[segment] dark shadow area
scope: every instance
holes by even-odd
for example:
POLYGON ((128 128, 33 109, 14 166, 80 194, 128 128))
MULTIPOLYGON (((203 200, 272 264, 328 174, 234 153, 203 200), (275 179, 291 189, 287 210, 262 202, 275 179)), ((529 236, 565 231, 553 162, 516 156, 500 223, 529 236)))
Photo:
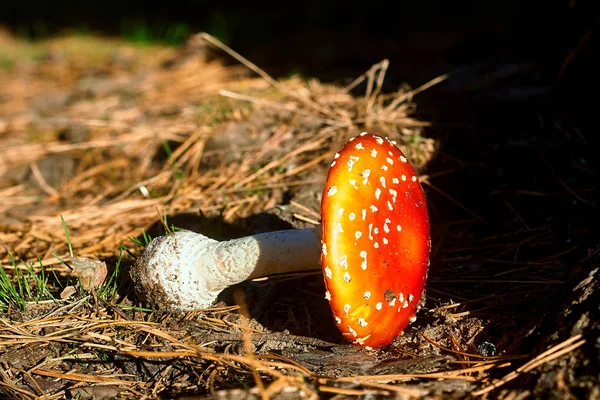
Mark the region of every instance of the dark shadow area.
MULTIPOLYGON (((465 301, 491 296, 473 308, 481 311, 474 314, 490 320, 488 336, 503 349, 511 348, 527 328, 537 325, 549 311, 555 309, 573 287, 572 279, 582 279, 587 272, 576 265, 597 243, 598 223, 596 174, 598 170, 596 151, 597 141, 591 125, 556 112, 559 102, 495 101, 477 102, 451 97, 444 108, 450 115, 440 116, 440 124, 434 130, 442 133, 443 141, 442 151, 428 171, 433 177, 427 191, 432 219, 433 242, 437 243, 428 286, 431 299, 465 301), (464 126, 443 128, 442 118, 452 120, 456 115, 451 112, 457 107, 464 107, 472 112, 470 119, 463 119, 464 126), (522 299, 513 298, 503 306, 499 300, 503 294, 521 292, 522 299), (495 312, 486 312, 487 306, 495 312)), ((532 343, 524 343, 520 351, 527 351, 532 343)))
POLYGON ((507 57, 536 58, 549 56, 562 57, 564 51, 588 31, 597 16, 598 5, 591 1, 522 2, 496 0, 483 3, 477 2, 450 3, 439 0, 413 2, 353 1, 326 3, 301 3, 289 10, 275 1, 251 3, 236 0, 225 3, 181 1, 172 3, 131 0, 103 2, 102 7, 72 0, 59 0, 51 3, 35 0, 10 0, 0 3, 0 24, 25 37, 44 38, 67 29, 82 34, 93 32, 126 37, 134 43, 157 41, 181 42, 189 32, 206 31, 220 38, 248 58, 277 77, 299 72, 306 76, 316 76, 327 81, 343 81, 353 78, 384 57, 392 61, 386 84, 388 89, 395 89, 404 81, 416 86, 438 75, 485 60, 507 57))

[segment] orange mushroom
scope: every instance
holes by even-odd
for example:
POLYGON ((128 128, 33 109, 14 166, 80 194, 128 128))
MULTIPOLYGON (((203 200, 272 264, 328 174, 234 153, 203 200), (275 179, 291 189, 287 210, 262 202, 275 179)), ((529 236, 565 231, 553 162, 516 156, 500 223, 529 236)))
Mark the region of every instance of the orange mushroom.
POLYGON ((349 141, 334 158, 324 189, 321 209, 322 229, 322 247, 321 260, 326 288, 326 295, 339 330, 351 343, 368 348, 378 348, 387 345, 406 328, 415 316, 427 276, 431 243, 429 220, 425 196, 414 170, 402 152, 388 140, 372 134, 363 133, 349 141))

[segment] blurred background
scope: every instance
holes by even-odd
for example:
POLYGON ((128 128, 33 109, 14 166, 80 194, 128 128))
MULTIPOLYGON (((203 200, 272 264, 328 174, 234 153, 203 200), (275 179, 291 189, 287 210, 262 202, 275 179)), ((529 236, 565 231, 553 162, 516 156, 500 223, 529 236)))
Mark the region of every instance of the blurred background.
POLYGON ((441 0, 406 1, 387 2, 383 1, 305 2, 291 4, 273 1, 249 2, 236 0, 225 2, 183 1, 169 2, 155 2, 136 0, 108 0, 90 3, 73 0, 5 0, 0 3, 0 23, 18 36, 36 40, 67 30, 80 35, 95 33, 124 37, 139 43, 161 41, 172 44, 180 43, 192 32, 205 31, 217 37, 276 76, 300 73, 330 81, 353 77, 384 57, 389 58, 392 64, 388 83, 392 86, 404 81, 414 85, 464 65, 483 61, 490 58, 537 59, 550 63, 550 74, 557 74, 566 53, 580 42, 585 34, 597 24, 597 2, 575 0, 523 2, 512 0, 449 2, 441 0))

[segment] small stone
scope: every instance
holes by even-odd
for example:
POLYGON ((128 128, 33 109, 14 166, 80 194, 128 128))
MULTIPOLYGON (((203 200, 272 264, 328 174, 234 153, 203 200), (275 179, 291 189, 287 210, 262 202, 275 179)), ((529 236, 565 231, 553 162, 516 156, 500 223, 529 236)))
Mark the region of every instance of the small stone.
POLYGON ((480 343, 477 349, 478 353, 482 356, 486 357, 490 357, 496 355, 496 346, 489 342, 485 341, 481 343, 480 343))

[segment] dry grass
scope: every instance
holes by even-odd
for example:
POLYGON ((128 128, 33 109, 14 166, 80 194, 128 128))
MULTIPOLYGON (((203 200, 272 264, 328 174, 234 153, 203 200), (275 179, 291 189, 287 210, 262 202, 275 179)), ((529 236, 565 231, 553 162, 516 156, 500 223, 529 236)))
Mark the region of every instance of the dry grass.
MULTIPOLYGON (((94 83, 102 88, 91 88, 91 98, 54 105, 49 117, 20 105, 43 93, 52 103, 52 92, 61 91, 58 96, 75 95, 86 71, 71 72, 57 83, 47 78, 40 79, 39 91, 17 90, 14 86, 35 75, 17 80, 12 72, 1 78, 3 95, 21 99, 7 104, 0 114, 5 120, 1 134, 5 149, 4 162, 0 169, 2 179, 0 214, 20 220, 18 224, 9 224, 0 235, 5 248, 3 263, 7 266, 8 252, 27 262, 41 257, 45 266, 58 264, 50 253, 65 254, 66 246, 60 227, 59 213, 63 215, 74 237, 73 246, 79 256, 104 257, 111 256, 122 241, 131 246, 126 237, 134 237, 157 221, 157 209, 169 215, 201 209, 206 213, 219 210, 228 222, 272 207, 278 203, 270 194, 278 188, 322 182, 324 176, 307 178, 314 169, 320 171, 342 142, 361 128, 365 118, 395 127, 390 136, 402 139, 400 129, 416 129, 424 124, 411 118, 406 112, 411 106, 411 92, 404 89, 394 97, 404 99, 395 105, 378 94, 380 85, 373 73, 366 74, 370 87, 375 85, 375 92, 357 100, 344 89, 311 81, 306 85, 294 79, 267 88, 263 79, 240 79, 240 68, 224 68, 217 62, 207 62, 195 38, 189 45, 191 55, 175 58, 175 67, 161 69, 159 65, 172 59, 172 51, 158 51, 150 61, 140 55, 135 74, 109 67, 102 73, 108 76, 94 83), (250 127, 240 135, 251 138, 253 145, 239 148, 236 162, 224 162, 223 157, 230 149, 205 150, 206 144, 222 132, 227 123, 237 123, 246 119, 250 109, 246 103, 218 96, 218 92, 252 100, 254 112, 263 115, 262 126, 250 127), (56 183, 50 184, 40 172, 39 162, 52 157, 65 158, 77 165, 72 172, 55 178, 56 183), (73 129, 84 130, 86 140, 72 144, 60 137, 73 129), (164 157, 163 143, 177 147, 161 164, 156 158, 164 157), (200 168, 202 162, 215 164, 212 169, 200 168), (27 184, 11 176, 29 177, 27 184), (131 104, 123 95, 134 97, 131 104)), ((423 158, 421 166, 434 149, 431 139, 421 139, 411 148, 423 158)), ((46 62, 32 68, 47 69, 46 62)), ((114 49, 117 58, 123 46, 114 49)))
MULTIPOLYGON (((94 301, 92 297, 84 297, 80 301, 68 303, 35 319, 19 323, 0 318, 1 347, 15 353, 17 349, 34 349, 37 354, 26 360, 34 364, 24 369, 18 367, 27 361, 12 358, 13 364, 2 361, 7 367, 1 379, 4 388, 18 398, 35 398, 45 393, 39 388, 22 389, 29 384, 27 379, 34 375, 61 379, 60 390, 54 392, 50 398, 59 398, 67 392, 75 393, 84 384, 119 385, 121 395, 135 397, 141 393, 156 394, 165 390, 176 391, 213 391, 223 385, 228 386, 229 375, 235 374, 248 383, 254 373, 266 385, 262 388, 266 394, 271 395, 294 388, 305 391, 309 399, 319 392, 362 395, 374 392, 381 394, 401 393, 411 398, 421 396, 424 392, 417 387, 412 387, 402 384, 416 380, 460 380, 475 382, 482 380, 489 370, 510 365, 511 357, 482 357, 475 354, 470 356, 476 358, 465 368, 458 367, 442 372, 343 376, 331 377, 321 376, 294 361, 273 353, 254 354, 250 351, 245 354, 236 354, 226 347, 224 352, 215 351, 215 343, 196 341, 196 337, 180 327, 179 323, 168 318, 157 321, 146 320, 148 314, 140 313, 132 320, 94 301), (137 363, 150 363, 158 361, 169 365, 149 379, 140 379, 140 375, 132 372, 137 363)), ((195 323, 195 332, 213 332, 225 327, 254 342, 261 342, 261 333, 243 324, 230 323, 226 318, 231 309, 215 309, 189 316, 195 323)), ((509 378, 494 383, 495 388, 509 378)), ((535 359, 537 366, 542 357, 535 359)), ((558 353, 548 352, 547 357, 558 353)), ((150 370, 158 368, 147 365, 150 370)))
POLYGON ((241 337, 253 343, 265 343, 265 334, 248 327, 247 322, 237 323, 227 320, 233 308, 215 308, 200 314, 190 314, 185 319, 194 321, 194 334, 181 327, 181 322, 165 318, 154 320, 155 316, 140 312, 132 319, 89 296, 74 302, 61 302, 50 311, 36 318, 20 323, 2 318, 0 322, 0 347, 5 354, 0 359, 6 369, 0 376, 0 383, 14 398, 33 399, 44 395, 48 398, 62 398, 65 394, 74 395, 85 385, 118 386, 120 395, 132 398, 143 394, 154 395, 163 392, 213 392, 219 388, 231 386, 231 375, 237 376, 236 381, 250 387, 253 380, 259 380, 262 394, 268 398, 278 393, 302 390, 307 398, 316 398, 319 392, 353 395, 380 394, 387 395, 400 394, 409 398, 419 398, 429 392, 425 389, 407 384, 416 381, 441 381, 490 382, 473 395, 482 395, 549 361, 581 346, 586 341, 579 335, 557 345, 499 379, 490 381, 489 371, 509 367, 517 357, 505 356, 483 357, 479 355, 462 353, 467 362, 456 362, 453 367, 437 372, 357 375, 329 377, 313 372, 297 362, 272 352, 252 353, 252 347, 238 354, 230 345, 219 351, 215 341, 198 341, 198 337, 218 336, 219 331, 237 332, 241 337), (50 396, 46 388, 41 388, 32 377, 55 377, 50 396), (16 354, 27 354, 27 349, 35 351, 25 359, 18 358, 16 354), (140 365, 148 369, 144 374, 137 371, 140 365))

